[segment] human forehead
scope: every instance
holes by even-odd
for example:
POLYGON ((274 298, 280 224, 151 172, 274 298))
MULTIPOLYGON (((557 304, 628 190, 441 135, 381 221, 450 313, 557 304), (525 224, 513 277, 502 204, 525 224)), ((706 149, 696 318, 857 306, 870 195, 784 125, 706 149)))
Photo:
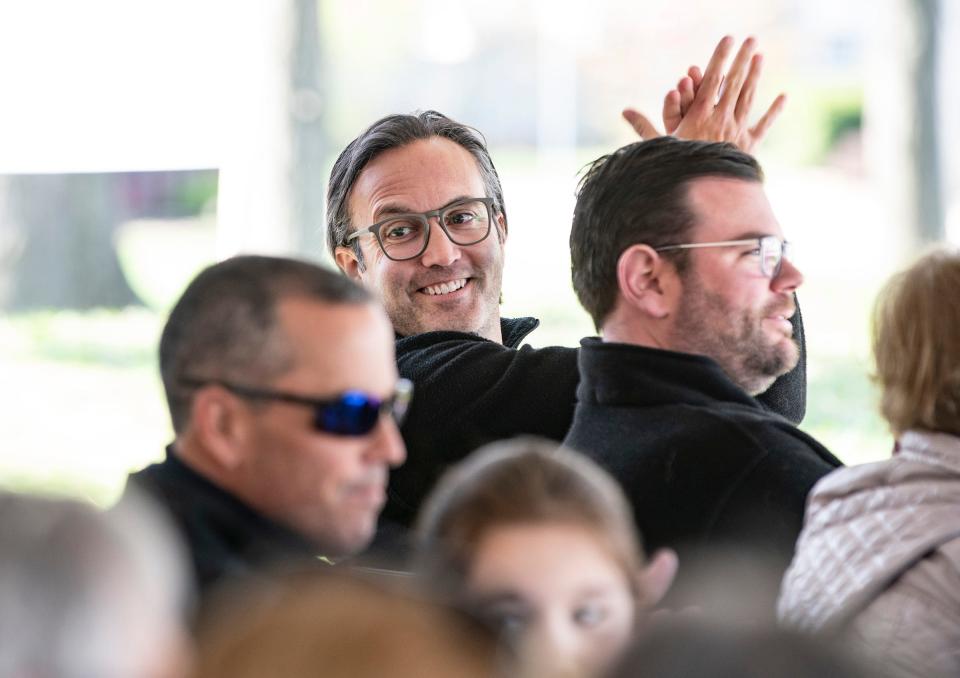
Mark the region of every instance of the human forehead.
POLYGON ((293 366, 274 383, 308 394, 325 395, 350 390, 361 390, 384 396, 391 391, 398 378, 394 354, 394 337, 392 328, 383 310, 376 303, 328 303, 297 297, 282 299, 277 306, 277 316, 285 338, 293 355, 293 366))
POLYGON ((474 556, 469 578, 473 584, 489 593, 509 590, 533 599, 548 600, 560 592, 573 596, 580 596, 607 593, 622 586, 626 588, 626 574, 621 563, 594 531, 580 525, 559 522, 555 523, 528 523, 495 526, 483 534, 474 556))
POLYGON ((687 192, 687 203, 694 216, 694 226, 689 240, 700 242, 710 242, 773 235, 783 238, 782 229, 773 212, 762 183, 755 181, 724 177, 701 177, 690 182, 687 192))
POLYGON ((354 226, 360 228, 378 221, 383 215, 402 211, 423 212, 434 210, 460 198, 485 196, 484 182, 478 165, 471 153, 458 144, 442 137, 431 137, 388 150, 375 157, 363 170, 352 188, 349 199, 351 220, 354 226))

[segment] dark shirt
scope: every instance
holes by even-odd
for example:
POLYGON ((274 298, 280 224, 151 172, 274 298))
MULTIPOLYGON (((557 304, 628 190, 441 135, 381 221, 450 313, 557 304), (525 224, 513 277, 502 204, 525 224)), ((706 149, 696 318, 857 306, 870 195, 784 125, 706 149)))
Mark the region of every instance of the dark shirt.
POLYGON ((518 348, 522 340, 540 324, 535 318, 501 319, 503 344, 463 332, 439 331, 398 338, 396 344, 399 374, 415 382, 415 394, 401 430, 407 449, 407 461, 392 471, 388 489, 388 499, 381 517, 381 531, 409 527, 414 522, 419 507, 443 471, 483 444, 521 434, 535 435, 558 441, 565 435, 573 415, 577 380, 576 349, 561 347, 534 349, 528 345, 518 348))
POLYGON ((807 494, 818 479, 842 464, 827 449, 783 417, 768 410, 734 383, 715 361, 705 356, 613 343, 593 338, 582 340, 579 361, 581 377, 576 412, 565 444, 593 458, 619 481, 632 504, 641 536, 649 551, 666 545, 679 551, 682 569, 686 553, 710 547, 748 546, 782 571, 789 562, 802 525, 807 494))
MULTIPOLYGON (((472 334, 449 331, 429 332, 396 339, 396 355, 400 375, 415 382, 415 395, 401 431, 407 448, 407 461, 391 473, 387 502, 381 518, 378 542, 391 541, 414 522, 419 507, 443 471, 483 444, 522 435, 534 435, 560 442, 567 433, 573 417, 578 380, 577 349, 566 347, 533 348, 519 343, 540 324, 535 318, 501 319, 503 345, 472 334)), ((805 354, 802 320, 798 309, 792 320, 795 338, 801 348, 801 359, 796 368, 776 381, 758 400, 766 406, 798 422, 804 417, 806 389, 805 354)))
POLYGON ((275 567, 316 561, 315 550, 310 543, 294 532, 269 519, 194 471, 177 458, 171 447, 167 448, 165 461, 147 467, 129 477, 128 484, 146 493, 168 511, 188 548, 201 597, 205 596, 214 586, 228 579, 258 576, 275 567))

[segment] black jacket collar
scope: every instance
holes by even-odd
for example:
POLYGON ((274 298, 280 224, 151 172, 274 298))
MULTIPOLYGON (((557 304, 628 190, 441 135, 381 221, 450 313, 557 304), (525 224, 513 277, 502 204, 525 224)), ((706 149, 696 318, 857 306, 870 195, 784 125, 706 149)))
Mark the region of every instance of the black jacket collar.
POLYGON ((764 409, 758 402, 730 379, 717 362, 707 356, 676 352, 620 343, 604 342, 596 337, 582 339, 579 360, 581 380, 578 390, 578 401, 607 405, 651 406, 685 404, 702 406, 725 402, 760 410, 764 409))
MULTIPOLYGON (((456 331, 439 330, 406 336, 395 335, 398 343, 406 348, 414 348, 419 345, 428 345, 448 340, 467 339, 478 341, 488 341, 476 334, 456 331)), ((500 320, 503 345, 509 348, 518 348, 522 340, 540 325, 540 320, 530 317, 521 317, 519 318, 504 318, 500 320)))
POLYGON ((191 552, 200 585, 203 589, 226 575, 252 574, 271 565, 314 558, 316 550, 310 542, 295 532, 268 518, 193 470, 178 458, 170 445, 163 462, 148 467, 130 477, 131 485, 147 492, 167 509, 182 533, 191 552))

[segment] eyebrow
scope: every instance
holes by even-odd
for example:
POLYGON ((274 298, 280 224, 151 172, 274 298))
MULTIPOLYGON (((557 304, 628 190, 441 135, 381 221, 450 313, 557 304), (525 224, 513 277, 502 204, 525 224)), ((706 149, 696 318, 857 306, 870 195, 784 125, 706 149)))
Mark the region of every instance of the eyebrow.
MULTIPOLYGON (((392 216, 407 214, 423 214, 401 203, 387 203, 375 211, 374 216, 375 223, 392 216)), ((439 207, 434 209, 443 209, 455 203, 475 197, 470 195, 459 195, 439 207)), ((430 212, 435 210, 426 210, 430 212)))
POLYGON ((729 238, 729 240, 739 240, 756 239, 765 237, 769 236, 780 237, 773 233, 766 233, 752 230, 743 233, 739 235, 729 238))
POLYGON ((611 596, 614 592, 610 586, 594 586, 592 585, 576 591, 575 597, 577 600, 604 598, 611 596))
POLYGON ((486 606, 509 604, 513 604, 527 606, 527 601, 519 594, 512 591, 500 591, 487 594, 483 594, 473 597, 471 601, 473 605, 486 606))

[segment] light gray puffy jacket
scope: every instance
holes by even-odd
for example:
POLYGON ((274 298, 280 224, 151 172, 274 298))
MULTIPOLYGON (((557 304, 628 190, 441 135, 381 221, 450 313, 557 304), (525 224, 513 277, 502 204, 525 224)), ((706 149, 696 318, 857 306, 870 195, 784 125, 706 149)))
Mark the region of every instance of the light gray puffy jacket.
POLYGON ((848 634, 851 640, 896 671, 911 676, 960 676, 960 437, 909 430, 900 439, 894 457, 887 461, 839 469, 820 480, 809 495, 804 528, 798 541, 796 556, 785 576, 778 607, 779 618, 784 625, 805 630, 848 634))

